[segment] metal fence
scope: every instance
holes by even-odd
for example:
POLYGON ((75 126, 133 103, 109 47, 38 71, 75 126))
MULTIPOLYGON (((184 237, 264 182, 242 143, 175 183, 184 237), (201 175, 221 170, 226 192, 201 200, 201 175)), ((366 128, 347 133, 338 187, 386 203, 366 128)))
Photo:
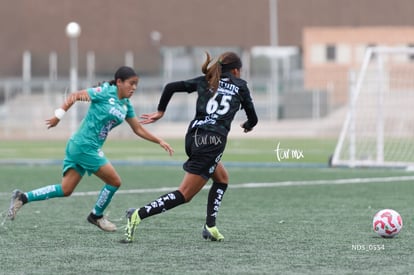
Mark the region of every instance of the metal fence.
MULTIPOLYGON (((235 48, 226 49, 222 48, 214 49, 197 48, 190 50, 182 48, 163 49, 164 63, 162 72, 154 76, 141 76, 137 91, 132 100, 138 114, 155 111, 163 86, 170 81, 190 78, 201 74, 201 65, 204 60, 203 51, 207 50, 216 56, 225 50, 235 50, 243 57, 243 72, 242 77, 248 81, 260 120, 270 123, 301 119, 314 121, 325 118, 333 111, 330 101, 330 93, 335 91, 322 90, 308 91, 304 89, 303 72, 300 66, 299 56, 293 55, 287 58, 278 58, 276 72, 273 67, 272 58, 265 54, 259 54, 245 51, 235 48)), ((59 128, 52 137, 48 135, 43 122, 53 114, 53 110, 58 107, 69 92, 71 86, 69 77, 26 77, 0 79, 0 138, 54 138, 67 137, 74 128, 81 120, 88 107, 88 103, 79 103, 74 106, 76 116, 70 115, 63 120, 59 128)), ((192 119, 195 109, 195 94, 183 94, 177 93, 174 97, 163 120, 164 123, 184 124, 192 119)), ((78 77, 77 86, 81 88, 90 87, 101 81, 110 80, 107 76, 97 76, 90 74, 78 77)), ((130 132, 121 127, 115 131, 117 136, 126 136, 130 132)), ((245 119, 243 112, 239 112, 235 120, 241 121, 245 119)), ((181 126, 177 131, 183 131, 181 126)))

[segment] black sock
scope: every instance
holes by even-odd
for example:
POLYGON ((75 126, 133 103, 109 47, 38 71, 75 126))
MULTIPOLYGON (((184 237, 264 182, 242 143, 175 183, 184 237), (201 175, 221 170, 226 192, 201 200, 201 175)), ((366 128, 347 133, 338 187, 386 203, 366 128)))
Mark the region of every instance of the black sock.
POLYGON ((22 204, 26 204, 28 201, 28 200, 25 194, 23 192, 20 196, 20 200, 24 203, 22 204))
POLYGON ((208 227, 212 227, 216 225, 216 218, 218 214, 219 207, 220 207, 223 196, 227 188, 228 184, 213 182, 209 192, 207 205, 207 209, 206 224, 208 227))
POLYGON ((101 218, 104 216, 102 215, 98 216, 92 213, 92 212, 88 215, 90 216, 94 219, 96 220, 101 218))
POLYGON ((162 196, 150 203, 143 207, 139 209, 138 213, 140 218, 143 219, 153 215, 159 214, 175 207, 185 202, 184 198, 180 191, 176 190, 176 191, 169 193, 166 194, 162 196))

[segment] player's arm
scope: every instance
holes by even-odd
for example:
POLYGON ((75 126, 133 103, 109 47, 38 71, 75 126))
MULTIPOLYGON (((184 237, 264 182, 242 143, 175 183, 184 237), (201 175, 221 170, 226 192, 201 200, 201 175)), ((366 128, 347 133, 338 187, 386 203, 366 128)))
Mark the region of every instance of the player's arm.
POLYGON ((141 125, 141 124, 136 116, 128 118, 126 118, 127 123, 128 123, 135 134, 140 137, 144 139, 158 144, 171 155, 172 155, 174 151, 172 147, 162 139, 157 137, 151 133, 141 125))
POLYGON ((71 108, 76 101, 90 101, 90 97, 87 91, 85 90, 82 90, 75 92, 66 97, 65 100, 59 108, 55 110, 54 115, 52 118, 46 120, 46 124, 48 128, 55 127, 63 117, 67 111, 71 108))
POLYGON ((170 101, 172 97, 175 92, 190 92, 195 90, 197 88, 190 87, 186 85, 184 81, 179 81, 175 82, 172 82, 167 84, 164 88, 158 104, 157 112, 150 113, 146 114, 143 114, 139 117, 144 120, 139 121, 144 124, 147 124, 155 122, 161 118, 162 118, 170 101))
POLYGON ((250 132, 258 122, 258 119, 252 99, 250 95, 250 92, 247 92, 245 97, 243 101, 242 102, 242 107, 245 111, 248 120, 241 124, 241 126, 244 130, 245 133, 250 132))

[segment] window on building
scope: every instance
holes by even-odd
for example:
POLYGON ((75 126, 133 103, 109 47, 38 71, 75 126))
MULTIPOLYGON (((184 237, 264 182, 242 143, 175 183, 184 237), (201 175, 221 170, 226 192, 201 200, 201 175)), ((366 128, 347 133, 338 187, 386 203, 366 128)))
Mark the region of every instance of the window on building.
POLYGON ((336 49, 335 45, 329 44, 326 47, 326 61, 329 62, 334 62, 336 59, 336 49))
POLYGON ((313 44, 312 46, 311 44, 310 56, 309 56, 311 64, 317 65, 325 63, 325 49, 324 45, 320 44, 313 44))
POLYGON ((336 63, 341 64, 349 64, 351 61, 351 47, 349 44, 341 43, 336 46, 337 50, 336 51, 336 63))
MULTIPOLYGON (((371 47, 375 47, 378 46, 374 43, 369 43, 367 46, 367 48, 371 47)), ((371 60, 375 60, 377 56, 375 52, 373 52, 372 55, 371 60)))
MULTIPOLYGON (((409 61, 414 62, 414 54, 410 54, 409 57, 409 61)), ((413 48, 414 48, 414 44, 409 44, 408 47, 413 48)))

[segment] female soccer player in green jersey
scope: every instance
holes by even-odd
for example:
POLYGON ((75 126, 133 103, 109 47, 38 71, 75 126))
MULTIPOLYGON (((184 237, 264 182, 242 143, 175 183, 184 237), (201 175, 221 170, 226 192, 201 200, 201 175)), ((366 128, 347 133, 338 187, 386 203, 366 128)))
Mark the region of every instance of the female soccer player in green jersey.
POLYGON ((106 157, 101 149, 110 131, 125 120, 130 126, 133 132, 138 136, 152 142, 157 143, 171 155, 173 151, 169 144, 147 131, 140 123, 129 100, 137 87, 139 79, 133 68, 123 66, 115 72, 114 80, 104 83, 98 87, 90 88, 72 93, 55 112, 54 116, 46 121, 48 128, 55 127, 74 103, 78 101, 85 101, 90 102, 90 107, 79 128, 71 137, 67 143, 65 157, 63 163, 63 177, 61 182, 24 193, 19 190, 14 190, 12 195, 11 204, 7 215, 12 221, 16 216, 17 211, 26 203, 58 197, 70 196, 87 171, 89 176, 93 173, 105 183, 92 210, 86 220, 105 231, 115 231, 117 226, 108 220, 104 213, 114 194, 121 185, 121 178, 106 157))
POLYGON ((188 159, 183 166, 186 173, 178 189, 162 196, 148 204, 138 209, 130 208, 127 212, 128 223, 126 229, 126 238, 122 241, 128 243, 133 241, 135 229, 141 220, 163 212, 190 201, 212 177, 213 183, 208 194, 206 220, 201 236, 212 241, 220 241, 224 239, 223 235, 219 232, 216 226, 216 219, 221 202, 228 185, 228 174, 221 160, 225 147, 230 126, 238 110, 244 109, 248 120, 241 125, 245 132, 251 131, 258 121, 254 106, 247 83, 240 78, 241 61, 238 55, 232 52, 226 52, 221 55, 216 62, 211 63, 211 57, 207 52, 207 58, 202 67, 203 75, 189 80, 173 82, 166 85, 161 96, 157 112, 150 114, 144 114, 142 123, 153 123, 162 117, 171 98, 175 92, 197 92, 196 113, 194 119, 190 122, 185 139, 185 147, 188 159))

